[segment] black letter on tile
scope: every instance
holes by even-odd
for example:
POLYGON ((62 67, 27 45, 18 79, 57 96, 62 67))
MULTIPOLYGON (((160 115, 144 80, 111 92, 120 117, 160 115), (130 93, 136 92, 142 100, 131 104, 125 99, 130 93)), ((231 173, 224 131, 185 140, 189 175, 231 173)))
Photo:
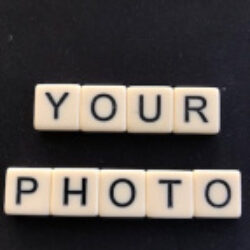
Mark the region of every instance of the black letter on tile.
POLYGON ((69 94, 68 92, 65 92, 61 97, 58 102, 55 101, 52 96, 49 92, 47 92, 45 93, 49 101, 52 105, 54 108, 54 119, 58 119, 59 117, 59 108, 65 100, 69 94))
POLYGON ((21 194, 28 194, 32 193, 36 191, 38 187, 38 183, 36 179, 29 177, 18 177, 17 180, 17 187, 16 200, 16 204, 20 204, 21 202, 21 194), (32 185, 33 186, 29 189, 22 189, 22 183, 25 182, 30 182, 32 185))
POLYGON ((145 96, 141 95, 139 97, 139 112, 140 118, 144 121, 149 122, 153 122, 159 119, 161 114, 161 96, 159 95, 156 96, 157 100, 156 98, 156 112, 155 116, 154 116, 150 118, 146 117, 144 114, 144 97, 145 96))
POLYGON ((110 95, 106 94, 100 94, 96 96, 95 96, 92 101, 91 104, 91 112, 95 119, 102 121, 106 121, 111 120, 114 116, 116 112, 117 106, 115 99, 110 95), (111 111, 110 115, 106 116, 107 117, 99 116, 96 112, 95 108, 96 102, 101 98, 107 98, 111 103, 111 111))
POLYGON ((86 198, 87 184, 87 180, 86 178, 82 178, 82 186, 81 190, 69 190, 69 178, 64 178, 64 186, 63 203, 64 205, 68 205, 69 201, 69 195, 81 195, 81 205, 86 205, 86 198))
POLYGON ((190 121, 189 114, 190 111, 194 111, 197 112, 200 117, 204 123, 207 123, 208 121, 204 114, 203 114, 201 110, 205 108, 207 104, 207 102, 205 98, 201 96, 186 96, 185 99, 185 108, 184 106, 185 112, 185 122, 189 122, 190 121), (190 100, 197 100, 201 101, 201 106, 199 107, 190 107, 190 100))
POLYGON ((167 206, 168 208, 172 208, 173 206, 173 186, 171 185, 176 184, 180 184, 183 182, 180 180, 159 180, 159 183, 162 184, 167 184, 167 194, 168 192, 167 206))
POLYGON ((230 202, 231 198, 231 191, 230 187, 226 181, 220 179, 216 179, 214 180, 209 182, 206 187, 205 192, 205 196, 208 203, 212 206, 217 208, 221 208, 225 206, 230 202), (211 186, 217 183, 221 184, 225 187, 227 194, 227 195, 224 202, 217 204, 219 203, 214 203, 211 199, 209 194, 211 186))
POLYGON ((113 203, 117 206, 122 207, 126 207, 130 205, 134 200, 135 199, 136 191, 134 186, 132 182, 127 179, 126 179, 120 178, 122 179, 117 179, 117 180, 113 182, 110 188, 110 198, 113 203), (129 187, 131 191, 131 195, 130 199, 126 202, 121 203, 116 200, 114 195, 114 191, 115 187, 120 183, 126 183, 129 187))

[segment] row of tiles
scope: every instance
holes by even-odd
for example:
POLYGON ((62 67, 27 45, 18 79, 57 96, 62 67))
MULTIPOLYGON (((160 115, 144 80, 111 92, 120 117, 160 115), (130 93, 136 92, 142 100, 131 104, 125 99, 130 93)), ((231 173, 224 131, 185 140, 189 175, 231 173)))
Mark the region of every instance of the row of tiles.
POLYGON ((237 218, 241 216, 241 173, 237 170, 196 170, 192 171, 158 170, 104 170, 85 168, 58 168, 54 169, 46 168, 18 168, 8 168, 6 175, 5 202, 4 209, 6 214, 15 215, 42 215, 65 216, 91 216, 112 217, 142 217, 146 216, 152 218, 190 218, 194 217, 215 218, 237 218))
POLYGON ((130 133, 167 133, 216 134, 220 131, 220 93, 218 88, 204 87, 181 87, 173 88, 165 86, 134 86, 130 87, 120 86, 87 85, 81 86, 77 84, 38 84, 35 89, 34 120, 34 128, 38 130, 69 131, 81 130, 85 132, 122 132, 126 131, 130 133))

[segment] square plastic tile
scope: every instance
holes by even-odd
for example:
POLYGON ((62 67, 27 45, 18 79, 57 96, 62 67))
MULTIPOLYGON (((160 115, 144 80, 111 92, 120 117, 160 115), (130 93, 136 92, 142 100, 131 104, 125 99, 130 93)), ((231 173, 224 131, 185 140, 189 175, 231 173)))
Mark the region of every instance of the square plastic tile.
POLYGON ((185 87, 179 87, 174 89, 175 106, 174 119, 174 133, 180 133, 203 134, 217 134, 220 130, 220 93, 218 88, 203 88, 193 87, 189 88, 185 87))
POLYGON ((194 173, 195 209, 195 217, 229 218, 237 218, 241 216, 241 173, 237 170, 195 170, 194 173))
POLYGON ((5 197, 5 201, 4 208, 6 214, 15 215, 49 215, 50 194, 51 182, 51 174, 52 170, 47 168, 8 168, 6 175, 5 197))
POLYGON ((145 216, 145 170, 101 170, 100 188, 99 199, 99 215, 105 217, 141 217, 145 216))
POLYGON ((157 86, 138 86, 134 87, 129 87, 127 90, 127 128, 128 132, 133 133, 168 133, 172 132, 173 126, 173 90, 171 87, 157 86))
POLYGON ((80 85, 76 84, 38 84, 35 89, 34 117, 34 128, 38 130, 56 130, 70 131, 79 130, 79 117, 80 95, 80 85))
POLYGON ((53 170, 52 179, 51 211, 51 215, 68 216, 98 216, 98 199, 99 173, 99 169, 78 168, 80 169, 72 168, 58 168, 53 170))
POLYGON ((146 196, 147 204, 146 210, 147 212, 147 216, 153 218, 192 218, 194 210, 193 207, 193 176, 192 171, 183 171, 161 170, 148 170, 146 174, 147 186, 146 196))
POLYGON ((88 85, 82 87, 81 92, 80 118, 81 130, 88 132, 122 132, 126 130, 126 86, 108 86, 96 85, 94 86, 88 85))

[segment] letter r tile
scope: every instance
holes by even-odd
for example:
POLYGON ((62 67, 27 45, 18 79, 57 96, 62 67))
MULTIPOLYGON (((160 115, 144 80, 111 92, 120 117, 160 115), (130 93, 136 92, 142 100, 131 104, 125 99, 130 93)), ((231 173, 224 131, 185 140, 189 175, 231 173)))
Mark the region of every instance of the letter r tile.
POLYGON ((79 130, 79 116, 80 94, 80 85, 76 84, 38 84, 35 89, 34 117, 34 128, 38 130, 53 130, 70 131, 79 130))
POLYGON ((220 93, 218 88, 206 87, 178 87, 174 89, 174 106, 175 111, 174 116, 174 133, 201 134, 217 134, 220 130, 220 93))
POLYGON ((52 170, 48 168, 8 168, 6 174, 5 196, 5 200, 4 209, 6 214, 15 215, 49 215, 50 196, 51 182, 51 174, 52 170))

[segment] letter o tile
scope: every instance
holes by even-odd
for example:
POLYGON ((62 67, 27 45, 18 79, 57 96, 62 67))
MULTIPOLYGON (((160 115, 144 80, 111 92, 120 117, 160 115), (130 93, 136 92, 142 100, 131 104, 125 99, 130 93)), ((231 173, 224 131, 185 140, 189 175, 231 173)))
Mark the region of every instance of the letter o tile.
POLYGON ((89 132, 124 132, 126 129, 126 86, 114 86, 90 85, 86 85, 82 86, 81 93, 80 116, 80 126, 82 131, 89 132))
POLYGON ((195 209, 195 217, 216 218, 237 218, 241 216, 241 173, 237 170, 194 170, 194 187, 195 209))
POLYGON ((103 217, 145 217, 145 170, 101 170, 100 179, 99 206, 99 215, 103 217))

